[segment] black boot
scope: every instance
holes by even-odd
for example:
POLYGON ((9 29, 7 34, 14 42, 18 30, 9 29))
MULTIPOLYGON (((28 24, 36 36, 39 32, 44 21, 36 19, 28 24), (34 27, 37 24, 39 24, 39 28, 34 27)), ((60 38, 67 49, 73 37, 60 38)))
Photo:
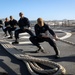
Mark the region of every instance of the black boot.
POLYGON ((13 44, 19 44, 19 42, 18 41, 14 41, 14 42, 11 43, 13 44))
POLYGON ((43 53, 45 53, 44 48, 42 46, 38 48, 39 49, 34 52, 39 53, 41 51, 43 53))
POLYGON ((11 43, 13 44, 19 44, 19 42, 17 38, 14 42, 11 43))

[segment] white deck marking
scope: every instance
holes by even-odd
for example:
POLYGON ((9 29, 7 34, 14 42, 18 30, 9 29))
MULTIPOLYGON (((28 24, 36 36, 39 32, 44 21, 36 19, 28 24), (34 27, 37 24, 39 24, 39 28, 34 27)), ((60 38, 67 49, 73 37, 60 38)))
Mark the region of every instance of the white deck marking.
POLYGON ((26 39, 30 37, 31 36, 23 36, 19 38, 26 38, 26 39))
MULTIPOLYGON (((31 42, 29 41, 25 41, 23 42, 19 42, 19 44, 31 44, 31 42)), ((12 44, 12 42, 8 42, 11 44, 12 44)))
POLYGON ((63 40, 68 38, 71 37, 72 34, 69 32, 64 31, 60 30, 54 30, 57 31, 62 32, 66 34, 67 35, 61 37, 59 38, 63 40))

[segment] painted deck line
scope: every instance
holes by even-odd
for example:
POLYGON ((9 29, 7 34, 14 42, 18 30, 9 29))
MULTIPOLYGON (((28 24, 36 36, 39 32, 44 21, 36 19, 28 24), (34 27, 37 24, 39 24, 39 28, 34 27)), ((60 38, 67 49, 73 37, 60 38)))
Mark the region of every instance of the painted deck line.
POLYGON ((53 31, 57 31, 65 33, 66 35, 62 37, 58 37, 63 40, 68 38, 71 37, 72 33, 60 30, 55 30, 53 31))
MULTIPOLYGON (((25 41, 23 42, 19 42, 19 44, 31 44, 31 42, 29 41, 25 41)), ((12 42, 8 42, 11 44, 12 44, 12 42)))

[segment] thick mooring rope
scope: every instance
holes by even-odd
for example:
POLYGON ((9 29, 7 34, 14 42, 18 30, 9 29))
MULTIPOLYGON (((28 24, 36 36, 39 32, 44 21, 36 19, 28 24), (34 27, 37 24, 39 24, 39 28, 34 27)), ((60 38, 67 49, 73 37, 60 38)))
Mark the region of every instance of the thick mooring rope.
POLYGON ((75 46, 75 43, 71 42, 66 40, 58 39, 60 41, 71 45, 75 46))
POLYGON ((1 45, 2 46, 7 50, 5 51, 7 51, 11 54, 17 58, 21 60, 23 60, 24 64, 25 62, 31 75, 42 75, 40 74, 49 75, 62 75, 66 73, 66 71, 64 67, 59 64, 52 61, 47 60, 33 57, 25 54, 25 55, 22 53, 17 49, 15 49, 17 48, 10 44, 5 43, 7 44, 4 44, 5 41, 3 40, 1 41, 0 39, 1 45), (38 63, 44 66, 46 66, 46 69, 41 67, 41 66, 38 65, 38 63))

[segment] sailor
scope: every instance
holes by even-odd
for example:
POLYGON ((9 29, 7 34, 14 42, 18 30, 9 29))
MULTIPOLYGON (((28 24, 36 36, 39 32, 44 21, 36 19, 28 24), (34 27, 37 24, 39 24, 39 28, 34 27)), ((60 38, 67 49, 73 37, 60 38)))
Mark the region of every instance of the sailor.
POLYGON ((19 28, 20 29, 15 30, 15 41, 11 43, 14 44, 19 44, 19 34, 22 33, 26 32, 30 34, 30 36, 34 36, 33 32, 31 31, 29 19, 26 17, 25 18, 22 12, 19 13, 20 18, 18 22, 19 28))
POLYGON ((8 37, 8 39, 12 39, 13 38, 13 34, 12 31, 15 31, 17 27, 17 20, 14 19, 13 16, 10 16, 10 20, 9 23, 11 27, 8 31, 9 31, 10 37, 8 37))
POLYGON ((30 37, 30 41, 36 46, 38 47, 38 51, 37 49, 36 52, 42 51, 40 52, 45 52, 44 49, 40 44, 40 42, 44 42, 45 41, 49 43, 53 48, 54 49, 56 54, 55 55, 56 58, 58 58, 60 54, 60 53, 56 44, 54 40, 50 38, 49 34, 51 34, 54 38, 56 41, 58 38, 54 31, 46 24, 44 22, 42 18, 38 18, 37 21, 37 23, 34 27, 35 32, 36 36, 34 36, 30 37))

